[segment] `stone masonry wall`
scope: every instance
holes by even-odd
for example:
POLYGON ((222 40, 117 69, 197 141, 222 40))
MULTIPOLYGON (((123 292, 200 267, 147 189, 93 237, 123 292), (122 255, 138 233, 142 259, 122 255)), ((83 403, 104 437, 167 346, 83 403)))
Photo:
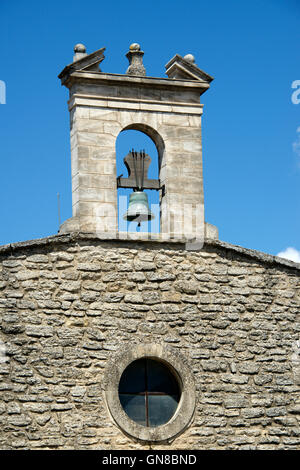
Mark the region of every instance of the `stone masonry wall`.
POLYGON ((272 257, 251 255, 249 250, 237 250, 219 242, 207 243, 201 252, 185 251, 181 244, 147 242, 103 241, 86 237, 56 237, 36 243, 26 243, 0 249, 0 309, 1 313, 0 449, 133 449, 150 447, 126 437, 112 421, 104 402, 101 382, 108 359, 125 344, 150 342, 167 344, 179 350, 191 365, 197 388, 197 406, 192 424, 170 444, 151 445, 155 449, 300 449, 299 413, 300 409, 299 334, 300 286, 299 267, 292 263, 276 261, 272 257))

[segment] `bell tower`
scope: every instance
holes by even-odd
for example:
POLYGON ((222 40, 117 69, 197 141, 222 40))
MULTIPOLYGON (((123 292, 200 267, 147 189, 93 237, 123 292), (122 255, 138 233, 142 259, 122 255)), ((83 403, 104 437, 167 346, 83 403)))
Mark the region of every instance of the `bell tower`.
MULTIPOLYGON (((118 187, 131 187, 133 191, 142 192, 144 188, 159 190, 160 208, 160 235, 162 239, 175 238, 202 239, 206 237, 217 238, 217 228, 205 223, 202 166, 201 121, 203 106, 200 102, 201 95, 209 88, 212 77, 198 68, 191 53, 185 56, 176 55, 166 64, 166 78, 148 77, 143 62, 143 52, 137 43, 131 45, 127 54, 129 65, 125 74, 114 74, 102 72, 98 66, 104 59, 104 47, 88 55, 82 43, 75 46, 73 62, 65 67, 59 76, 61 83, 69 89, 69 105, 71 131, 72 203, 72 217, 63 223, 59 233, 80 232, 107 234, 108 238, 121 236, 118 230, 118 210, 117 191, 118 187), (128 166, 128 177, 121 178, 116 172, 116 140, 120 132, 130 129, 141 131, 152 139, 157 149, 158 154, 159 180, 148 180, 144 166, 139 175, 143 182, 143 187, 139 187, 138 180, 133 178, 134 158, 128 166)), ((148 157, 139 155, 140 164, 145 164, 148 157)))

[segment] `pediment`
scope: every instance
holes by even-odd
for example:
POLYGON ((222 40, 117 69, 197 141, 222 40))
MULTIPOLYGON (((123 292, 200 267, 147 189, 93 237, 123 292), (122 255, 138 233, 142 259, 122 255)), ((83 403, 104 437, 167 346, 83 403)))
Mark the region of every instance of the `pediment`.
POLYGON ((189 55, 183 57, 177 54, 165 65, 167 76, 170 78, 186 80, 196 80, 202 82, 209 83, 214 79, 212 77, 200 69, 194 62, 193 56, 189 55))
POLYGON ((105 58, 104 54, 105 48, 102 48, 77 60, 66 66, 63 70, 58 76, 58 78, 63 79, 66 75, 70 75, 74 72, 80 71, 95 72, 101 72, 99 65, 105 58))

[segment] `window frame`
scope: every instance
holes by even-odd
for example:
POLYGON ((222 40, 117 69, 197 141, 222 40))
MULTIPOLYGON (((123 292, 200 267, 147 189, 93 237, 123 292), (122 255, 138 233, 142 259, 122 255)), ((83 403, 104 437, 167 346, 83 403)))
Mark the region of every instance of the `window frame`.
POLYGON ((121 348, 108 363, 105 373, 103 383, 103 392, 108 411, 112 419, 115 423, 124 433, 137 440, 152 442, 167 442, 172 440, 186 429, 192 421, 194 414, 196 402, 196 391, 195 384, 192 372, 187 360, 181 355, 177 349, 161 344, 140 344, 132 345, 132 343, 121 348), (134 361, 143 358, 148 358, 160 361, 171 368, 175 373, 181 388, 181 396, 175 413, 167 423, 154 427, 147 427, 139 424, 129 418, 122 406, 119 399, 119 384, 121 376, 128 365, 134 361))

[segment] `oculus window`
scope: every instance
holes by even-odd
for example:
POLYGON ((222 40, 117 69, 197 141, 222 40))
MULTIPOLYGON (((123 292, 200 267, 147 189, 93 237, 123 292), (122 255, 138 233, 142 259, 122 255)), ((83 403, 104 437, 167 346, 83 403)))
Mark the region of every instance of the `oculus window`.
POLYGON ((190 425, 193 419, 196 402, 196 392, 192 369, 187 358, 181 355, 179 350, 163 344, 149 343, 143 344, 127 343, 111 356, 102 379, 102 387, 109 414, 114 423, 128 436, 144 442, 170 442, 190 425))
POLYGON ((131 363, 124 371, 121 377, 119 385, 119 397, 121 405, 126 413, 132 420, 141 425, 149 427, 155 427, 167 423, 172 417, 177 409, 181 394, 180 387, 173 371, 162 362, 148 358, 142 358, 131 363))

